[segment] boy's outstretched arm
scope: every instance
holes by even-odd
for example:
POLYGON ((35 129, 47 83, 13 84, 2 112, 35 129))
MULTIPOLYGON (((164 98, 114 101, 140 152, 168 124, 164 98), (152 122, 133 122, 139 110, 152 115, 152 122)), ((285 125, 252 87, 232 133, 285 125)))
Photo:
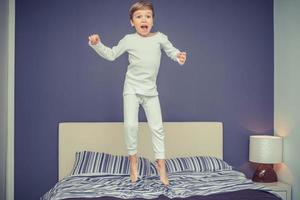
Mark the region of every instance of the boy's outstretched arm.
POLYGON ((110 48, 106 46, 102 43, 100 38, 98 34, 93 34, 89 36, 89 46, 93 48, 99 55, 108 60, 111 61, 115 60, 115 59, 121 55, 126 51, 125 38, 125 37, 119 41, 118 45, 114 46, 115 47, 110 48))
POLYGON ((176 62, 177 62, 181 65, 183 65, 185 63, 186 57, 186 52, 181 52, 176 48, 174 47, 170 41, 169 41, 167 36, 163 34, 163 39, 162 44, 161 44, 163 49, 167 55, 169 57, 176 62))

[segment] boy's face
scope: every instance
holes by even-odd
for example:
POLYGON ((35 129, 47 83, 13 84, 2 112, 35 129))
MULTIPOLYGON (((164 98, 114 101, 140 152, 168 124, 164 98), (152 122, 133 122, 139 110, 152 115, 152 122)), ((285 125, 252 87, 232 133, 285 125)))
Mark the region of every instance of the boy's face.
POLYGON ((149 36, 153 25, 153 15, 152 10, 148 9, 141 9, 143 10, 138 10, 134 12, 131 21, 131 25, 134 26, 138 34, 145 37, 149 36))

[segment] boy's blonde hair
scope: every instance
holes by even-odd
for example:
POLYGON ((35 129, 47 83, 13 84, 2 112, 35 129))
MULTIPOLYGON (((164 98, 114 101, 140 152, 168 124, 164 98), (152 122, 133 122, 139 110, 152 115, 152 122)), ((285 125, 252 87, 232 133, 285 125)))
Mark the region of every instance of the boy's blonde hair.
POLYGON ((138 1, 131 6, 129 10, 129 14, 131 21, 133 17, 133 13, 138 10, 145 9, 150 9, 152 12, 152 17, 154 17, 154 9, 153 4, 149 1, 145 0, 142 0, 138 1))

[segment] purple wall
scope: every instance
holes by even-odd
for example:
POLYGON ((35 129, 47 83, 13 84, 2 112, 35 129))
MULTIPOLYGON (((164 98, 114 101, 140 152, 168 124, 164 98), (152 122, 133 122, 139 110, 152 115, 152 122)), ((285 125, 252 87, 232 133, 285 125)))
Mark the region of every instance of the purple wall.
MULTIPOLYGON (((129 24, 128 11, 132 1, 110 0, 63 0, 40 1, 36 0, 16 0, 16 35, 15 142, 15 199, 37 199, 54 185, 57 179, 58 139, 57 134, 58 122, 65 121, 122 121, 122 90, 127 61, 126 54, 112 63, 97 56, 87 44, 87 36, 92 33, 100 33, 104 43, 111 47, 126 34, 133 31, 129 24)), ((187 51, 188 59, 185 65, 181 67, 163 55, 158 83, 164 121, 220 121, 224 123, 224 159, 238 169, 243 170, 248 167, 248 138, 250 134, 273 133, 273 76, 274 72, 273 53, 273 0, 247 0, 171 0, 159 1, 155 0, 154 5, 156 10, 155 29, 167 34, 177 48, 187 51)), ((140 120, 145 121, 143 111, 140 120)))

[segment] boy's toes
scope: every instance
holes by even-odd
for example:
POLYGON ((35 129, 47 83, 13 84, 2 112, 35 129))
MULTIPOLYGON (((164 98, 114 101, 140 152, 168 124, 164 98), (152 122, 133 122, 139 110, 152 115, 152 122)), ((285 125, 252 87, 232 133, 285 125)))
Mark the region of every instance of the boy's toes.
POLYGON ((169 181, 167 177, 166 176, 164 177, 160 177, 160 181, 166 186, 170 185, 169 184, 169 181))
POLYGON ((135 173, 131 174, 130 173, 130 178, 132 183, 135 183, 138 179, 138 178, 137 174, 133 174, 135 173))

